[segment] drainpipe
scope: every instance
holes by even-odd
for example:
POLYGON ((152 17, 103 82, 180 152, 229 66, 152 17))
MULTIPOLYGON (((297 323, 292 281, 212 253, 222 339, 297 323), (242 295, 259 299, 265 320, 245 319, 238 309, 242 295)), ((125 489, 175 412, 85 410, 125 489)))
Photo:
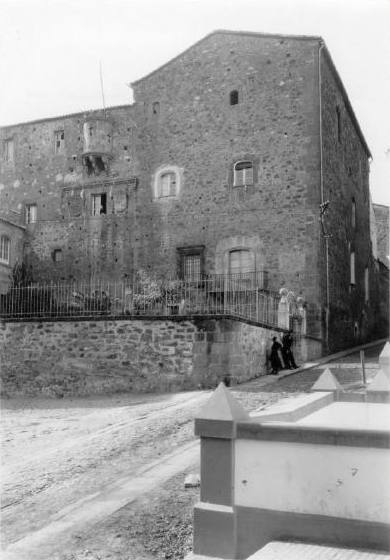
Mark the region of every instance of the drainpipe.
POLYGON ((321 231, 325 241, 326 274, 326 293, 325 340, 326 348, 328 351, 329 345, 329 325, 330 303, 329 280, 329 235, 324 231, 323 222, 323 215, 327 208, 327 204, 324 199, 323 163, 323 146, 322 123, 322 86, 321 63, 321 52, 325 45, 321 40, 318 52, 318 73, 319 95, 319 125, 320 147, 320 174, 321 212, 320 217, 322 224, 321 231))

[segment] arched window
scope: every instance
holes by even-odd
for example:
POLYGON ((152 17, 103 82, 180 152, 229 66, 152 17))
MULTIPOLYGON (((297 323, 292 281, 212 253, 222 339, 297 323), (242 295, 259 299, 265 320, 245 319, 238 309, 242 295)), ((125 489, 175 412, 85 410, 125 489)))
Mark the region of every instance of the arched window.
POLYGON ((180 174, 179 169, 175 166, 169 166, 161 169, 156 173, 154 181, 154 195, 156 199, 174 197, 178 196, 180 188, 180 174))
POLYGON ((238 90, 232 90, 230 93, 230 105, 235 105, 239 103, 239 94, 238 90))
POLYGON ((11 243, 9 237, 5 235, 2 235, 0 239, 0 262, 2 262, 6 264, 9 264, 10 260, 10 245, 11 243))
POLYGON ((237 187, 238 186, 244 186, 253 185, 254 180, 253 179, 253 163, 250 161, 239 161, 234 164, 234 179, 233 186, 237 187))
POLYGON ((159 182, 158 197, 167 197, 176 195, 176 174, 173 172, 167 172, 162 174, 161 174, 159 178, 159 182))
POLYGON ((246 274, 255 272, 255 260, 254 253, 247 249, 236 249, 229 252, 229 274, 246 274))

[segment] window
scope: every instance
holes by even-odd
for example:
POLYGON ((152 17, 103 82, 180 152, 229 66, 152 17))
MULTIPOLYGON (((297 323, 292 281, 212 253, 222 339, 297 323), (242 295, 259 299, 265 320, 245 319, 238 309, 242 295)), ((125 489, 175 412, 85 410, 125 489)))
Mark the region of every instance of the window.
POLYGON ((37 205, 35 204, 27 204, 25 210, 25 218, 26 224, 31 224, 36 222, 37 220, 37 205))
POLYGON ((99 175, 103 172, 105 172, 108 170, 107 161, 103 156, 90 154, 83 157, 83 161, 84 167, 88 176, 95 175, 99 175))
POLYGON ((253 252, 247 249, 239 249, 230 251, 229 258, 229 274, 246 274, 255 272, 255 260, 253 252))
POLYGON ((153 182, 153 194, 155 199, 169 199, 174 197, 178 197, 183 180, 183 169, 173 165, 166 165, 158 168, 154 175, 153 182))
POLYGON ((230 105, 235 105, 239 103, 239 94, 238 90, 232 90, 230 93, 230 105))
POLYGON ((248 86, 248 90, 250 91, 254 91, 255 89, 255 76, 253 75, 249 75, 247 79, 248 86))
POLYGON ((94 194, 91 196, 92 202, 92 215, 97 216, 108 213, 107 212, 107 197, 106 193, 103 193, 99 194, 94 194))
POLYGON ((64 130, 59 130, 54 132, 54 150, 56 154, 59 154, 64 152, 65 143, 65 139, 64 130))
POLYGON ((356 282, 355 277, 355 253, 353 250, 350 254, 350 283, 351 285, 355 285, 356 282))
POLYGON ((235 163, 234 168, 234 179, 233 186, 242 186, 253 185, 253 165, 251 161, 243 161, 235 163))
POLYGON ((191 281, 200 279, 201 268, 200 255, 197 255, 187 255, 183 256, 183 279, 191 281))
POLYGON ((158 198, 176 196, 176 174, 173 172, 164 172, 159 177, 157 194, 158 198))
POLYGON ((356 227, 356 204, 355 199, 352 199, 351 210, 351 225, 354 230, 356 227))
POLYGON ((63 260, 63 256, 62 249, 55 249, 53 252, 53 261, 56 262, 62 262, 63 260))
POLYGON ((365 303, 368 303, 369 301, 369 271, 368 267, 366 267, 364 273, 364 289, 365 299, 365 303))
POLYGON ((338 142, 341 142, 342 140, 342 128, 341 113, 340 108, 338 105, 336 108, 337 126, 337 134, 338 142))
POLYGON ((7 264, 9 264, 10 260, 10 240, 7 236, 3 235, 2 235, 0 239, 0 262, 7 264))
POLYGON ((197 246, 195 247, 186 247, 177 249, 179 254, 180 260, 180 277, 187 281, 199 281, 203 272, 204 252, 204 246, 197 246))
POLYGON ((5 139, 3 145, 3 160, 7 162, 13 162, 14 160, 14 143, 13 139, 5 139))

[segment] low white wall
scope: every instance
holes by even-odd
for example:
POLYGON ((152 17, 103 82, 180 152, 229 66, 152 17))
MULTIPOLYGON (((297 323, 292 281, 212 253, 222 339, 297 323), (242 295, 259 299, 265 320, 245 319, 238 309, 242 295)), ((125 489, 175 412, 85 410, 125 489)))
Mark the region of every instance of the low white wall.
POLYGON ((390 450, 374 448, 357 447, 246 440, 236 440, 235 447, 235 505, 268 509, 279 511, 314 514, 361 520, 390 523, 390 450))

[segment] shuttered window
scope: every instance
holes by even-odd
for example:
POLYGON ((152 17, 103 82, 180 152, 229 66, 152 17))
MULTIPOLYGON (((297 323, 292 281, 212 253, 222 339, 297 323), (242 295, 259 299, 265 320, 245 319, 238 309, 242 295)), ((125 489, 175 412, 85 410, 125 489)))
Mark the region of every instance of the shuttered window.
POLYGON ((244 161, 238 162, 234 165, 234 186, 242 186, 253 185, 254 181, 253 176, 253 165, 251 161, 244 161))
POLYGON ((168 172, 160 175, 158 183, 158 197, 165 197, 176 196, 176 174, 173 172, 168 172))
POLYGON ((10 258, 10 240, 7 236, 3 235, 0 239, 0 261, 4 263, 9 264, 10 258))
POLYGON ((255 261, 253 252, 249 250, 235 250, 230 252, 229 273, 232 274, 243 274, 255 272, 255 261))
POLYGON ((25 208, 25 219, 27 224, 35 223, 37 220, 37 205, 35 204, 27 204, 25 208))

